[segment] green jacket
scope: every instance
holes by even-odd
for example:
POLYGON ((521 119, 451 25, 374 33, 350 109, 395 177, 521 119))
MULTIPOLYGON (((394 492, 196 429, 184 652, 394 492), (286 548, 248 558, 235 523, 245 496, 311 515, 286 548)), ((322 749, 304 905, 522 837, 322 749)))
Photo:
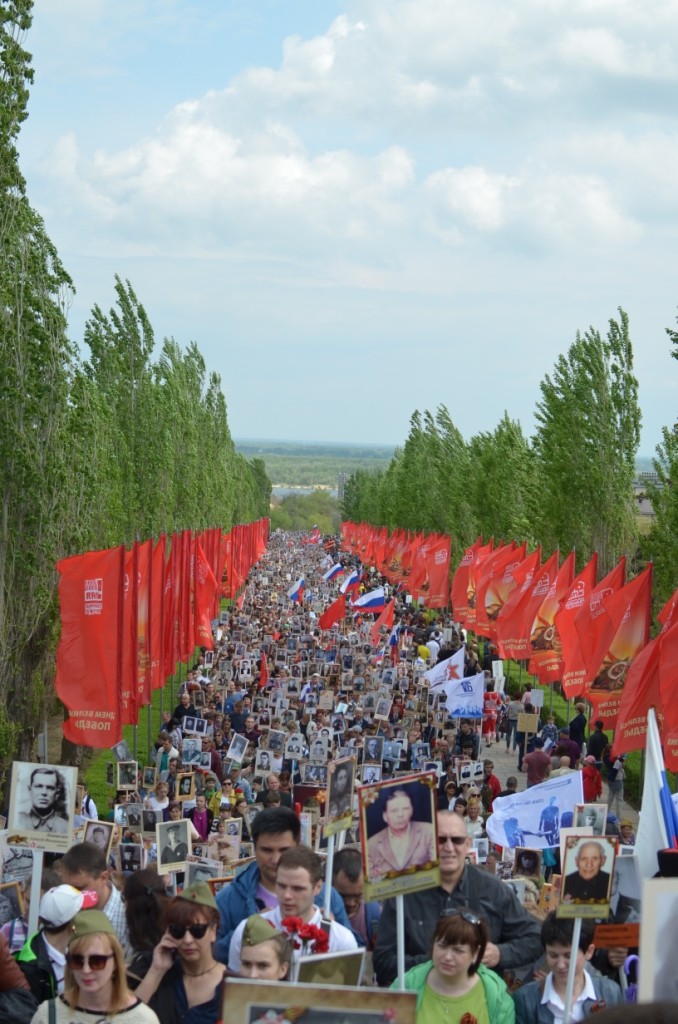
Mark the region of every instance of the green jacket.
MULTIPOLYGON (((514 1002, 503 980, 493 971, 481 964, 477 972, 483 986, 487 1003, 489 1020, 494 1024, 515 1024, 515 1015, 514 1002)), ((421 1003, 427 976, 434 967, 431 960, 411 968, 405 975, 405 990, 417 993, 417 1010, 421 1003)), ((398 979, 396 978, 389 988, 398 990, 398 979)))
POLYGON ((15 958, 25 977, 32 991, 39 1003, 57 996, 57 984, 46 947, 44 938, 41 930, 29 937, 19 953, 15 954, 15 958))

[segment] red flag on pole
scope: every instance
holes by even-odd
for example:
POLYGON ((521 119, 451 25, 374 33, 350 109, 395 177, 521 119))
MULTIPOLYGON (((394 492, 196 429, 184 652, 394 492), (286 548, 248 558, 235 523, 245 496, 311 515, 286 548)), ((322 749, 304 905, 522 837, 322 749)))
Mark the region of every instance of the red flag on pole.
POLYGON ((55 688, 58 695, 68 710, 70 717, 62 724, 65 738, 75 744, 107 749, 122 739, 122 721, 120 712, 121 672, 121 639, 125 549, 121 546, 110 550, 91 552, 62 560, 55 566, 60 575, 59 596, 61 615, 61 633, 57 653, 55 688))
POLYGON ((346 611, 346 595, 340 595, 319 617, 318 623, 321 630, 329 630, 334 624, 339 622, 345 617, 346 611))
POLYGON ((215 596, 218 590, 217 582, 202 548, 200 544, 196 539, 194 565, 194 604, 195 626, 195 643, 202 648, 213 649, 213 640, 211 622, 215 596))
POLYGON ((574 616, 573 629, 561 629, 561 619, 560 612, 556 617, 556 622, 563 641, 563 655, 564 665, 562 681, 563 691, 568 698, 581 695, 587 680, 592 678, 598 666, 591 666, 593 650, 597 642, 596 623, 603 613, 602 602, 604 598, 615 592, 624 584, 625 572, 625 557, 590 591, 574 616))
POLYGON ((390 631, 393 627, 394 621, 395 601, 392 599, 385 607, 371 628, 370 633, 370 640, 372 644, 376 646, 379 641, 381 627, 386 626, 390 631))
POLYGON ((261 658, 261 663, 259 680, 258 689, 261 690, 267 686, 269 679, 269 674, 266 653, 262 651, 261 658))

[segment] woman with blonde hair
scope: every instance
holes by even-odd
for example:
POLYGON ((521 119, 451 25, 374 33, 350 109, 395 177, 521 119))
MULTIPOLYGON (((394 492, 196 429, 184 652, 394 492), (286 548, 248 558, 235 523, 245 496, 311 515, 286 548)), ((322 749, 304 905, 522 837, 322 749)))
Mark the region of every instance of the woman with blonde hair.
POLYGON ((102 911, 86 910, 77 914, 74 920, 74 929, 67 948, 64 993, 55 1000, 47 1000, 40 1005, 32 1020, 32 1024, 65 1024, 91 1024, 93 1014, 106 1020, 107 1024, 159 1024, 157 1015, 128 989, 123 951, 110 921, 102 911))

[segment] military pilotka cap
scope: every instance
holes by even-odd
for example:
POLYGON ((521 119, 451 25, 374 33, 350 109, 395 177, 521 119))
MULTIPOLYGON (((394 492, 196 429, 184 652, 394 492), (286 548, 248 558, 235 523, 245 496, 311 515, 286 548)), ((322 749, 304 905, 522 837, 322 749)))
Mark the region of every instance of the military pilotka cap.
POLYGON ((241 943, 245 946, 254 946, 271 939, 278 935, 282 935, 287 934, 277 928, 269 921, 264 918, 259 914, 254 914, 247 919, 241 943))
POLYGON ((207 882, 200 881, 192 884, 184 889, 178 894, 179 898, 184 899, 197 905, 208 907, 218 910, 215 898, 207 882))
POLYGON ((92 909, 79 912, 75 917, 73 922, 74 928, 69 941, 71 942, 85 936, 104 933, 115 937, 116 933, 110 920, 103 911, 92 909))

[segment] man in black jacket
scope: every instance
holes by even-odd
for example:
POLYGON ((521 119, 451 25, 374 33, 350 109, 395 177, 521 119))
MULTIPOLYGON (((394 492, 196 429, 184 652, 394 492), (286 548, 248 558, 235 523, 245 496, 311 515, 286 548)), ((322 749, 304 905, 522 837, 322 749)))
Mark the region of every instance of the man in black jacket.
MULTIPOLYGON (((531 965, 542 956, 539 922, 528 915, 510 887, 488 873, 465 863, 466 854, 471 844, 463 818, 453 812, 438 811, 439 854, 441 873, 441 885, 405 896, 405 970, 430 959, 433 934, 439 918, 444 911, 467 908, 483 918, 488 927, 490 937, 483 959, 485 966, 499 970, 531 965)), ((390 985, 397 975, 396 915, 394 900, 386 900, 380 921, 373 961, 378 983, 382 987, 390 985)))

